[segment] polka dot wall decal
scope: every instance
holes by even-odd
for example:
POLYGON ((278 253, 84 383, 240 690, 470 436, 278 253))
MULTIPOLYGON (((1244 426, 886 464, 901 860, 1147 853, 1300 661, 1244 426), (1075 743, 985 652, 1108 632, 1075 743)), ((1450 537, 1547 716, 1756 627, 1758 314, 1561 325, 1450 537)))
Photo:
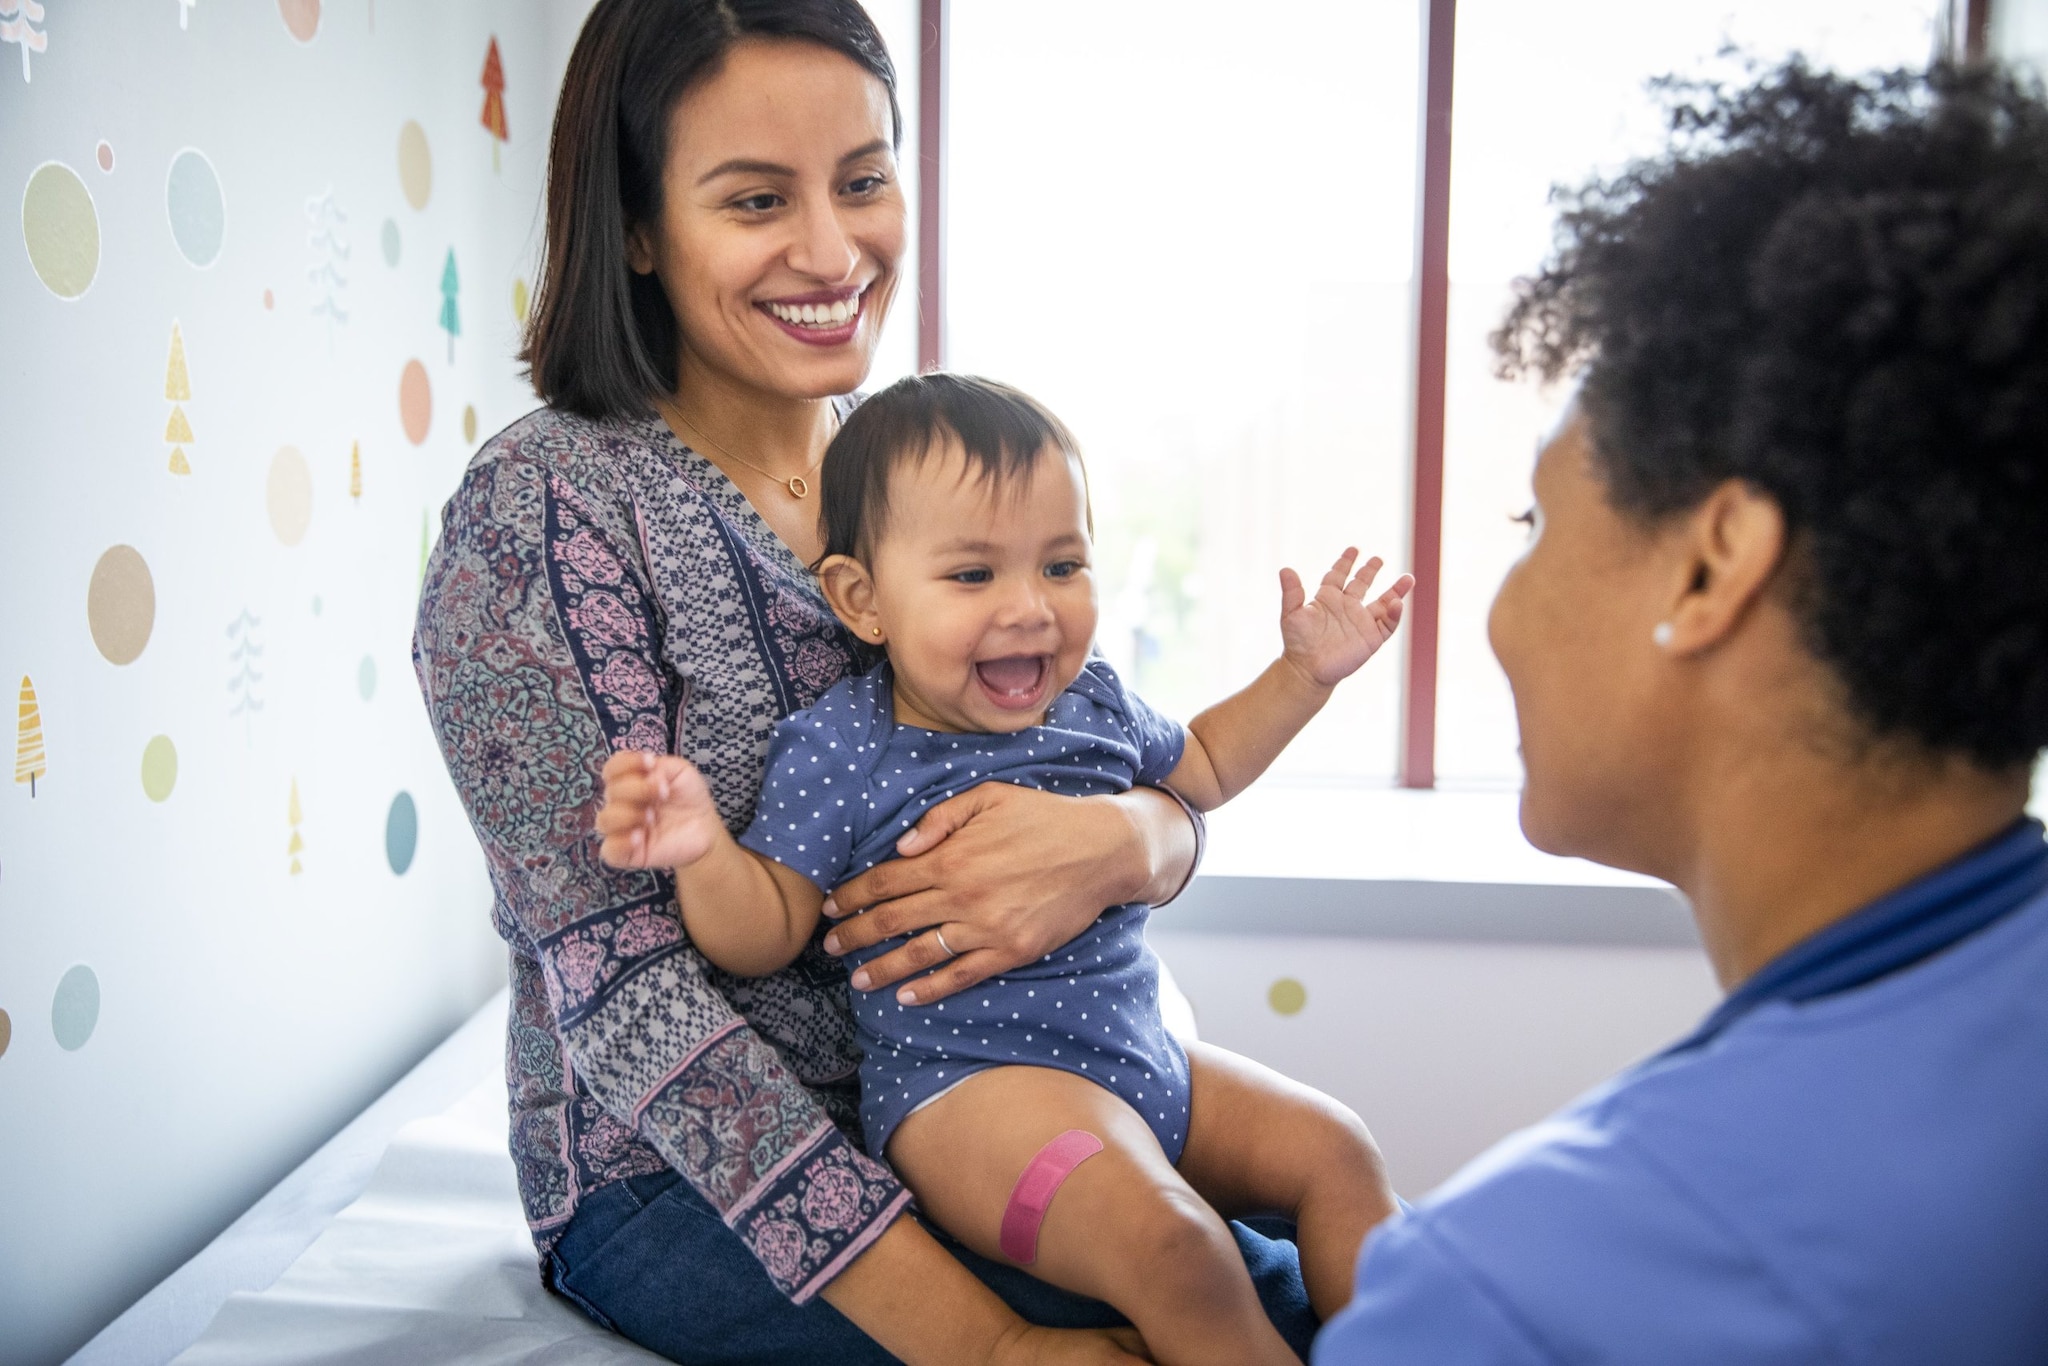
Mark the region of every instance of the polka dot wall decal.
POLYGON ((11 1019, 5 1009, 0 1009, 0 1056, 4 1056, 11 1041, 11 1019))
POLYGON ((266 488, 266 506, 273 530, 280 542, 287 546, 296 546, 303 539, 311 519, 313 486, 310 470, 303 456, 295 447, 285 446, 277 451, 271 463, 266 488))
POLYGON ((266 310, 274 310, 275 304, 275 299, 273 291, 267 287, 263 292, 262 300, 263 306, 266 310))
POLYGON ((432 407, 431 386, 424 366, 417 358, 408 361, 402 373, 399 391, 399 404, 401 420, 406 437, 414 445, 424 444, 431 424, 432 407))
POLYGON ((22 232, 32 267, 43 284, 60 298, 75 299, 88 290, 96 274, 100 256, 100 230, 94 203, 81 178, 66 165, 52 161, 38 166, 26 182, 22 204, 22 232))
POLYGON ((394 797, 387 816, 386 837, 387 859, 394 875, 402 875, 407 872, 415 856, 418 830, 416 806, 409 793, 401 791, 394 797))
POLYGON ((465 405, 462 421, 463 441, 467 444, 474 444, 478 425, 477 413, 473 405, 465 405))
POLYGON ((529 314, 530 300, 529 287, 524 278, 515 277, 512 288, 512 304, 515 321, 521 324, 525 323, 529 314))
POLYGON ((382 227, 380 237, 382 253, 388 266, 396 267, 400 260, 402 243, 399 229, 395 221, 387 218, 382 227))
POLYGON ((280 15, 287 29, 296 41, 304 45, 312 42, 317 33, 321 15, 321 0, 279 0, 278 4, 280 15))
POLYGON ((1307 996, 1306 988, 1298 980, 1291 978, 1282 978, 1274 981, 1267 994, 1268 1005, 1278 1014, 1288 1017, 1297 1014, 1305 1007, 1307 996))
POLYGON ((377 682, 377 670, 372 656, 365 655, 360 661, 357 673, 357 684, 360 695, 365 702, 371 700, 375 693, 377 682))
POLYGON ((88 624, 96 647, 111 664, 125 665, 140 657, 153 631, 155 604, 153 577, 141 554, 129 545, 116 545, 105 551, 96 564, 90 580, 87 597, 88 624))
POLYGON ((107 141, 101 140, 97 145, 95 151, 95 161, 103 173, 112 173, 115 168, 115 156, 113 148, 107 141))
POLYGON ((314 595, 311 600, 310 607, 311 613, 316 617, 321 616, 323 609, 323 598, 319 595, 314 595))
POLYGON ((141 779, 144 792, 152 802, 162 803, 171 795, 176 783, 178 768, 177 754, 174 744, 167 736, 157 735, 148 742, 143 753, 141 765, 141 779))
POLYGON ((59 1046, 68 1051, 76 1051, 84 1046, 94 1034, 100 1012, 101 996, 97 977, 88 966, 80 964, 69 969, 60 980, 53 996, 51 1015, 52 1029, 59 1046))
POLYGON ((430 197, 432 186, 432 158, 426 134, 417 121, 409 120, 401 127, 398 150, 398 166, 402 190, 408 203, 416 210, 424 209, 430 197))
POLYGON ((192 266, 207 269, 218 259, 224 238, 225 208, 220 182, 212 164, 203 152, 189 147, 178 152, 172 160, 166 179, 166 206, 170 228, 179 251, 192 266))

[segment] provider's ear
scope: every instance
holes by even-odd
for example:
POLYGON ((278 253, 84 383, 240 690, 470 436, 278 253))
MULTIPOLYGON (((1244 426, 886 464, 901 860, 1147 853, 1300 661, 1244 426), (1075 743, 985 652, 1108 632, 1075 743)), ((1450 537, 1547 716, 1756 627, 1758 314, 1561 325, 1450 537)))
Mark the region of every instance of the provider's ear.
POLYGON ((1680 552, 1678 591, 1656 635, 1657 644, 1679 657, 1707 651, 1731 636, 1771 584, 1788 548, 1786 519, 1781 505, 1761 488, 1741 480, 1728 480, 1719 486, 1673 530, 1680 552))
POLYGON ((879 645, 887 638, 877 610, 873 580, 863 563, 847 555, 833 555, 823 561, 818 571, 822 589, 828 603, 839 620, 857 637, 865 643, 879 645))
POLYGON ((644 225, 636 223, 628 227, 625 240, 626 255, 629 266, 636 274, 647 275, 654 273, 656 264, 652 240, 644 225))

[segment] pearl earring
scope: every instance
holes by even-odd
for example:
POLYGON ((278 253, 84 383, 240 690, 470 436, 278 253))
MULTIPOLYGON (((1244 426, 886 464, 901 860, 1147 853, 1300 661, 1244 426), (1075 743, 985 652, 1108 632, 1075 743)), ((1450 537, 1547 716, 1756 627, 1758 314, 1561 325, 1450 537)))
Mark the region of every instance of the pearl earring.
POLYGON ((1653 643, 1661 649, 1669 649, 1675 637, 1675 628, 1669 620, 1657 624, 1653 630, 1652 637, 1653 643))

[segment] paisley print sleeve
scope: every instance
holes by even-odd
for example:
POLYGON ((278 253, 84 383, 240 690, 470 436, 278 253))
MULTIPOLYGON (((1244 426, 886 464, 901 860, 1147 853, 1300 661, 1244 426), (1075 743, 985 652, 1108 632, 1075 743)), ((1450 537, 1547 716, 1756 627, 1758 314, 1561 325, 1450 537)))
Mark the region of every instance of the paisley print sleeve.
MULTIPOLYGON (((592 832, 605 757, 622 748, 672 750, 684 685, 663 664, 660 609, 648 587, 640 547, 604 534, 583 493, 537 461, 512 455, 476 464, 446 509, 442 540, 430 564, 415 640, 416 664, 442 754, 485 851, 501 933, 537 962, 572 1084, 643 1141, 693 1184, 739 1235, 784 1294, 806 1301, 879 1235, 910 1198, 891 1174, 856 1148, 778 1052, 737 1011, 685 937, 667 873, 611 869, 600 861, 592 832)), ((604 1182, 576 1165, 587 1153, 560 1155, 574 1171, 561 1221, 573 1214, 574 1193, 604 1182)))

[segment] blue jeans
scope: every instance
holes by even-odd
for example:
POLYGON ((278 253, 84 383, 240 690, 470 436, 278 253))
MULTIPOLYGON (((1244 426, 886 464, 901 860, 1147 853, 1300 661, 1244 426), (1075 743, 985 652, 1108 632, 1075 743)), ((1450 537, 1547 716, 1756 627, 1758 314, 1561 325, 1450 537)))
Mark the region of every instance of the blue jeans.
MULTIPOLYGON (((675 1172, 664 1172, 610 1183, 587 1197, 547 1259, 549 1285, 602 1325, 666 1357, 689 1366, 740 1366, 743 1362, 783 1366, 885 1366, 896 1361, 821 1297, 797 1306, 780 1293, 740 1240, 694 1189, 675 1172)), ((1266 1234, 1236 1222, 1231 1226, 1267 1312, 1283 1336, 1305 1360, 1318 1324, 1308 1304, 1296 1249, 1289 1237, 1291 1224, 1260 1220, 1266 1234)), ((1045 1327, 1114 1327, 1127 1321, 1109 1306, 1053 1287, 1018 1269, 984 1259, 933 1229, 935 1236, 1022 1317, 1045 1327)))

